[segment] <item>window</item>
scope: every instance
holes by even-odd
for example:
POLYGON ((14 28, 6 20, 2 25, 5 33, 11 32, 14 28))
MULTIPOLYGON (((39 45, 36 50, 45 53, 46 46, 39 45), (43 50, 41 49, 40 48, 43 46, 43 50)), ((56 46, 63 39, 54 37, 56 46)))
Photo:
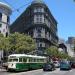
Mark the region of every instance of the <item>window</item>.
POLYGON ((34 23, 44 23, 44 15, 34 15, 34 23))
POLYGON ((6 32, 6 38, 8 36, 8 32, 6 32))
POLYGON ((40 62, 39 58, 38 60, 37 58, 37 62, 40 62))
POLYGON ((37 30, 38 33, 41 33, 42 28, 40 27, 38 27, 37 30))
POLYGON ((39 12, 44 12, 44 8, 40 7, 38 7, 34 9, 34 13, 39 12))
POLYGON ((32 37, 33 37, 33 31, 31 29, 30 32, 27 33, 32 37))
POLYGON ((46 25, 49 27, 50 27, 49 24, 50 26, 48 19, 45 18, 44 20, 46 25))
POLYGON ((39 47, 39 43, 37 43, 37 47, 39 47))
POLYGON ((38 33, 38 37, 41 37, 41 33, 38 33))
POLYGON ((2 13, 0 13, 0 22, 2 19, 2 13))
POLYGON ((48 22, 48 25, 50 29, 50 22, 48 22))
POLYGON ((34 63, 35 62, 38 60, 34 59, 34 63))
POLYGON ((29 58, 29 62, 32 62, 32 58, 29 58))
POLYGON ((18 62, 18 59, 13 59, 13 62, 18 62))
POLYGON ((8 62, 12 62, 13 59, 9 59, 8 62))
POLYGON ((10 19, 8 15, 7 17, 7 22, 8 24, 10 19))
POLYGON ((22 58, 19 58, 19 62, 22 62, 22 58))
POLYGON ((2 24, 0 22, 0 27, 2 27, 2 24))
POLYGON ((18 59, 15 58, 13 59, 14 58, 7 60, 10 62, 18 62, 18 59))
POLYGON ((27 62, 27 59, 25 58, 23 58, 23 62, 27 62))
POLYGON ((41 62, 44 62, 44 59, 40 59, 41 62))
POLYGON ((42 44, 40 44, 40 47, 42 47, 42 44))

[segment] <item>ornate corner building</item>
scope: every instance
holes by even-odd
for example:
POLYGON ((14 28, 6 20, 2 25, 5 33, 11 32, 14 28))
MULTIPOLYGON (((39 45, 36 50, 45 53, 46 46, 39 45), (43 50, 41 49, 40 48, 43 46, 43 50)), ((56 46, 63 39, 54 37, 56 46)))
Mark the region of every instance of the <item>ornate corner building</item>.
POLYGON ((12 12, 12 11, 10 7, 10 6, 7 5, 7 4, 0 2, 0 33, 2 33, 5 37, 9 35, 9 28, 10 20, 10 16, 12 12))
POLYGON ((57 22, 52 15, 46 4, 41 0, 35 0, 30 4, 32 5, 29 5, 26 9, 16 20, 11 26, 10 28, 11 32, 11 33, 16 32, 24 33, 30 35, 34 40, 35 38, 37 48, 36 49, 36 50, 38 54, 42 54, 45 53, 46 48, 51 47, 49 46, 53 45, 57 46, 58 42, 57 27, 57 22))

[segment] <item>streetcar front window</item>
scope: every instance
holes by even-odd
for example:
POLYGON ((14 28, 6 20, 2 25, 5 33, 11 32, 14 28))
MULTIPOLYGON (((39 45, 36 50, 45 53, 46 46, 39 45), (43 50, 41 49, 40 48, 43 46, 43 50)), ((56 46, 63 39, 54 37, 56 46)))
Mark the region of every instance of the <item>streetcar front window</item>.
POLYGON ((14 60, 12 59, 7 60, 10 62, 11 62, 14 60))
POLYGON ((13 62, 18 62, 18 59, 13 59, 13 62))
POLYGON ((8 62, 18 62, 18 59, 12 59, 14 58, 10 59, 9 58, 8 62))

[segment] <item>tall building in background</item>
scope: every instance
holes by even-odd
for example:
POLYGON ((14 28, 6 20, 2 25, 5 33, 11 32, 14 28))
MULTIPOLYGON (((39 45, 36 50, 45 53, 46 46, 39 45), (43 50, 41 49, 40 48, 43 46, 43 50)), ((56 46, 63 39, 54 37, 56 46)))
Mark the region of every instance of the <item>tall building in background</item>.
POLYGON ((68 45, 69 43, 73 51, 75 44, 75 37, 68 37, 68 45))
POLYGON ((68 52, 67 53, 67 48, 66 43, 64 39, 59 38, 58 45, 59 43, 58 49, 59 51, 67 54, 68 52))
POLYGON ((58 45, 58 41, 57 28, 57 22, 51 13, 49 9, 45 3, 41 0, 34 0, 31 4, 31 5, 26 8, 26 9, 16 20, 10 27, 11 31, 11 33, 16 32, 24 33, 29 35, 34 39, 35 39, 37 47, 36 50, 38 55, 39 54, 44 54, 46 49, 47 48, 51 46, 52 45, 58 46, 56 45, 58 45))
POLYGON ((10 7, 10 6, 7 5, 7 4, 0 2, 0 34, 1 32, 4 36, 8 36, 9 32, 9 28, 10 20, 10 16, 12 12, 12 11, 10 7))
POLYGON ((68 41, 67 39, 66 43, 68 54, 69 55, 72 57, 74 57, 75 53, 74 52, 75 41, 75 37, 68 37, 68 41))
POLYGON ((75 37, 68 37, 68 43, 70 44, 74 44, 75 41, 75 37))
POLYGON ((66 44, 67 50, 69 56, 74 57, 74 50, 73 52, 72 48, 70 44, 66 44))

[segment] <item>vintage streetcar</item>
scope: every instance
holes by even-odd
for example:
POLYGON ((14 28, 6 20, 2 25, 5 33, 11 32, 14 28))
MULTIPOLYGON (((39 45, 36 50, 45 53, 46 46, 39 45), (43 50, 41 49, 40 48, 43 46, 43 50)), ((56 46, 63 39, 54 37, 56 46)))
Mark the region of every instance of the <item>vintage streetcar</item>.
POLYGON ((27 70, 40 69, 42 68, 44 63, 46 63, 46 57, 42 56, 31 55, 21 54, 11 54, 13 55, 9 55, 8 58, 8 63, 7 61, 8 64, 7 71, 23 71, 27 70))

